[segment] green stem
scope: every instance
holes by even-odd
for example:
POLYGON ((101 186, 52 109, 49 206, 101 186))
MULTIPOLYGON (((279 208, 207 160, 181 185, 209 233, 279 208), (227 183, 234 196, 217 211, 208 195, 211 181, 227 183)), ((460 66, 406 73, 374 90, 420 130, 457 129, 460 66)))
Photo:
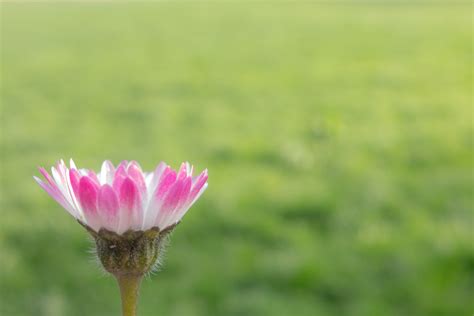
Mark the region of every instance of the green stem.
POLYGON ((122 307, 122 316, 136 316, 136 312, 137 306, 139 289, 142 277, 143 276, 129 275, 116 276, 119 286, 121 295, 122 307))

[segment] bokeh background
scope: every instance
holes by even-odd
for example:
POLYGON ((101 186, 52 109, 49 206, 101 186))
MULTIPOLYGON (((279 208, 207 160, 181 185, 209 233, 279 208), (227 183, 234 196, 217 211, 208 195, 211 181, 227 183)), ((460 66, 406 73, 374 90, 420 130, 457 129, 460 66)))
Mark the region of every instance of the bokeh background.
POLYGON ((297 2, 210 2, 38 3, 2 3, 1 40, 2 117, 0 255, 0 316, 119 315, 120 308, 115 281, 101 272, 89 250, 93 247, 84 230, 32 181, 38 166, 51 166, 57 159, 73 157, 78 165, 98 169, 103 160, 137 159, 144 169, 152 169, 161 159, 176 167, 187 159, 199 170, 210 168, 209 188, 174 233, 162 271, 144 281, 139 308, 140 315, 301 315, 472 315, 474 282, 472 159, 472 5, 468 3, 348 2, 344 4, 297 2))

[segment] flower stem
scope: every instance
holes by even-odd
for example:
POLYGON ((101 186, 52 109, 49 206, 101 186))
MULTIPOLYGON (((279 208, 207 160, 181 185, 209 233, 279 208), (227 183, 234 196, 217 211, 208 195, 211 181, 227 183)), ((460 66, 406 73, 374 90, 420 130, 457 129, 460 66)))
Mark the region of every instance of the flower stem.
POLYGON ((116 276, 119 286, 121 295, 122 307, 122 316, 136 316, 136 312, 137 306, 139 289, 142 277, 143 276, 131 275, 122 275, 116 276))

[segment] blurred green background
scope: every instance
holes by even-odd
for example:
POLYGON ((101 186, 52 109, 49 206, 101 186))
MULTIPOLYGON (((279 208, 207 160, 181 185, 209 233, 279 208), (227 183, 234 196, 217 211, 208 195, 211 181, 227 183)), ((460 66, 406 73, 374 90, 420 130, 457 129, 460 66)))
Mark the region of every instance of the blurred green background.
POLYGON ((101 272, 89 250, 93 247, 84 230, 32 181, 38 165, 50 167, 57 159, 73 157, 79 166, 99 169, 102 160, 136 159, 149 171, 162 159, 176 167, 187 159, 199 169, 210 168, 209 188, 174 233, 162 271, 144 281, 139 309, 140 315, 472 315, 474 282, 472 159, 472 4, 393 4, 230 3, 52 3, 2 3, 1 41, 2 111, 0 266, 0 315, 119 315, 120 308, 115 280, 101 272))

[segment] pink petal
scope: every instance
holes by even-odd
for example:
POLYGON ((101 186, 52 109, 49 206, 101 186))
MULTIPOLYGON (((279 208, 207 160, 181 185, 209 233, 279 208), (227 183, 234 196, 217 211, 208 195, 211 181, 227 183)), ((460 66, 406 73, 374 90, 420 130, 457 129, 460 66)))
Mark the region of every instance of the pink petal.
POLYGON ((184 182, 182 181, 177 181, 169 191, 164 200, 163 207, 163 208, 174 209, 181 199, 184 187, 184 182))
POLYGON ((111 184, 113 180, 113 176, 115 171, 115 168, 113 164, 108 160, 107 160, 103 162, 101 169, 100 175, 100 179, 99 179, 101 184, 111 184))
POLYGON ((120 188, 119 198, 120 212, 120 221, 119 234, 131 228, 134 229, 141 229, 143 216, 143 213, 141 209, 141 200, 140 193, 135 182, 131 178, 127 177, 123 182, 120 188))
POLYGON ((166 228, 165 224, 169 222, 170 217, 171 217, 183 194, 184 186, 184 181, 176 181, 174 185, 170 189, 164 198, 162 206, 160 210, 156 221, 159 228, 162 229, 166 228))
POLYGON ((87 172, 87 176, 98 186, 100 186, 100 182, 98 178, 96 173, 92 170, 88 170, 87 172))
POLYGON ((184 163, 186 164, 187 177, 188 176, 192 176, 193 171, 194 167, 193 166, 189 164, 189 162, 184 163))
POLYGON ((151 181, 148 182, 148 191, 150 194, 155 191, 156 187, 157 186, 160 179, 167 166, 164 162, 160 162, 160 164, 156 167, 154 172, 151 175, 151 181))
POLYGON ((122 161, 117 167, 116 171, 115 172, 115 176, 119 176, 117 175, 123 176, 127 176, 127 172, 126 172, 128 164, 128 162, 126 161, 122 161))
POLYGON ((187 177, 183 182, 183 187, 179 201, 176 206, 174 210, 165 224, 167 226, 175 223, 179 221, 184 214, 186 210, 187 209, 185 209, 190 192, 191 187, 192 183, 191 177, 187 177))
POLYGON ((188 199, 188 203, 193 203, 198 196, 198 195, 203 187, 206 183, 208 179, 208 174, 207 169, 200 174, 194 182, 190 193, 188 199))
POLYGON ((113 187, 117 195, 118 194, 120 193, 120 189, 123 182, 127 176, 126 167, 127 162, 126 161, 122 161, 117 168, 114 175, 113 183, 113 187))
POLYGON ((186 163, 183 162, 180 167, 178 174, 178 179, 180 180, 184 179, 187 175, 187 168, 188 168, 186 163))
POLYGON ((112 186, 117 195, 118 193, 119 195, 121 187, 123 182, 126 178, 127 177, 121 176, 115 176, 112 186))
POLYGON ((87 176, 83 176, 80 180, 79 185, 79 200, 84 211, 84 215, 88 226, 97 231, 100 227, 100 218, 97 210, 98 194, 98 188, 94 181, 87 176))
POLYGON ((183 204, 179 203, 181 204, 177 207, 177 211, 173 215, 170 222, 167 223, 167 225, 180 221, 189 209, 195 202, 205 190, 207 187, 207 180, 208 178, 207 169, 200 174, 200 176, 195 179, 194 183, 190 192, 186 199, 186 202, 183 204))
POLYGON ((67 191, 71 199, 72 204, 78 214, 80 220, 84 221, 83 213, 78 199, 78 189, 80 178, 79 174, 78 174, 77 170, 72 171, 67 169, 65 166, 64 175, 66 179, 66 183, 67 191), (73 180, 71 180, 71 174, 73 174, 73 180))
POLYGON ((152 178, 147 179, 147 187, 148 185, 147 191, 150 198, 147 208, 144 214, 143 230, 149 229, 155 226, 155 220, 162 202, 153 192, 157 192, 157 187, 159 182, 162 178, 162 176, 167 168, 167 165, 162 161, 156 168, 154 172, 148 176, 152 178))
POLYGON ((140 192, 141 192, 142 196, 145 196, 147 191, 146 189, 146 185, 142 170, 141 169, 137 162, 133 161, 129 164, 129 165, 127 169, 127 173, 129 177, 133 179, 137 185, 140 192))
POLYGON ((164 195, 171 187, 176 181, 177 176, 176 172, 169 167, 167 167, 163 173, 160 180, 156 190, 155 191, 155 197, 161 199, 164 195))
POLYGON ((80 176, 79 172, 75 169, 70 169, 69 171, 69 175, 71 186, 76 197, 78 197, 79 191, 79 184, 81 176, 80 176))
POLYGON ((120 193, 119 198, 120 202, 120 206, 126 208, 130 210, 134 209, 139 201, 138 197, 139 193, 137 187, 135 183, 132 179, 127 177, 128 178, 125 178, 120 189, 120 193))
POLYGON ((180 196, 179 201, 176 207, 176 209, 178 209, 184 205, 187 201, 188 197, 190 193, 192 182, 191 177, 187 177, 187 178, 183 180, 183 189, 180 196))
POLYGON ((118 199, 113 189, 110 185, 106 184, 101 187, 99 191, 98 202, 98 211, 103 223, 106 228, 112 231, 116 231, 118 227, 119 221, 118 210, 119 212, 119 204, 118 199))
POLYGON ((66 178, 66 174, 65 167, 63 169, 63 163, 65 162, 60 161, 59 163, 58 161, 56 168, 52 166, 51 170, 55 184, 56 184, 56 188, 62 195, 65 201, 69 204, 71 208, 74 208, 74 203, 68 187, 68 182, 66 178))
POLYGON ((57 188, 57 186, 53 179, 52 178, 49 174, 43 167, 40 167, 38 168, 40 172, 45 178, 48 182, 53 188, 57 188))

